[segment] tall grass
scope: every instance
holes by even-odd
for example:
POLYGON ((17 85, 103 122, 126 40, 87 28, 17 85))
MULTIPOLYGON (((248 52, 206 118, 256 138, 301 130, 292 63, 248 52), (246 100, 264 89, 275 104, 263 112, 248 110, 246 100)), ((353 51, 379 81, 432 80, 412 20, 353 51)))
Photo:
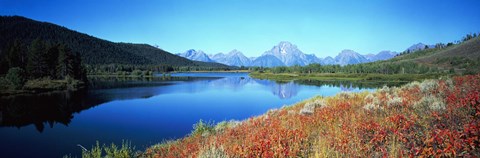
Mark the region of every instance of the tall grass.
MULTIPOLYGON (((113 143, 109 145, 103 144, 102 146, 97 140, 96 144, 89 149, 84 148, 83 146, 79 145, 82 151, 82 158, 128 158, 137 157, 140 155, 137 153, 135 153, 135 147, 132 146, 130 141, 128 141, 122 140, 122 142, 121 146, 118 146, 113 143)), ((70 158, 73 156, 69 155, 65 155, 64 158, 70 158)))

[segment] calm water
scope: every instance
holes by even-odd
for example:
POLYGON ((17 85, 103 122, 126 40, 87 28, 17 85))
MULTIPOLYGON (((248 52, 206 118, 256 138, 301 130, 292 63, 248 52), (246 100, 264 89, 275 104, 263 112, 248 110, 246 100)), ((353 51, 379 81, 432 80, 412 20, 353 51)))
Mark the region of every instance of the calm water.
POLYGON ((329 82, 307 81, 280 83, 268 80, 259 80, 250 78, 247 73, 181 73, 166 77, 160 77, 148 80, 116 79, 92 79, 89 91, 54 93, 31 96, 3 97, 0 101, 0 157, 60 157, 69 153, 80 156, 81 149, 76 144, 80 144, 88 148, 94 144, 97 140, 101 143, 121 143, 122 139, 129 140, 139 150, 143 150, 147 147, 167 139, 173 139, 185 136, 192 130, 192 125, 201 119, 217 122, 230 119, 241 120, 264 113, 270 109, 292 104, 317 95, 330 96, 342 91, 359 91, 373 89, 382 84, 363 84, 343 82, 329 82))

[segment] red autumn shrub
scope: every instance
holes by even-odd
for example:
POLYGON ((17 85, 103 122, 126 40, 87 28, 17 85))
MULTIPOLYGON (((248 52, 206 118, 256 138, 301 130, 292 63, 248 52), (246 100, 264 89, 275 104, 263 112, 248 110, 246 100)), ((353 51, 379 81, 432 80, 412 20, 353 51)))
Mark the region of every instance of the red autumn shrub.
POLYGON ((234 126, 228 126, 220 131, 204 134, 193 135, 174 141, 153 146, 146 150, 143 156, 148 157, 200 157, 204 156, 253 157, 353 157, 413 157, 417 156, 434 157, 480 157, 480 75, 455 77, 451 79, 429 80, 423 83, 414 83, 406 85, 401 88, 384 88, 373 93, 365 92, 361 93, 335 96, 322 99, 322 106, 315 106, 310 115, 301 115, 300 111, 306 103, 302 103, 277 110, 273 110, 264 115, 246 120, 234 126), (378 108, 364 108, 368 104, 378 106, 378 108))

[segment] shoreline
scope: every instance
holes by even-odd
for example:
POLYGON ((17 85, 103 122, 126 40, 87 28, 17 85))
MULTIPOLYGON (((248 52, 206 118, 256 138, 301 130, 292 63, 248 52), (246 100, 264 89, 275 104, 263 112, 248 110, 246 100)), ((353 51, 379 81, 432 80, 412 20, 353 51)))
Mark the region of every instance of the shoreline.
POLYGON ((11 97, 25 95, 36 95, 50 93, 54 93, 72 91, 78 91, 87 89, 87 84, 82 81, 77 80, 73 80, 72 83, 67 83, 67 81, 65 80, 30 80, 24 85, 22 89, 4 89, 0 90, 0 95, 2 98, 5 97, 11 97))
POLYGON ((467 131, 467 124, 478 126, 479 120, 471 117, 480 102, 477 97, 477 104, 462 103, 463 105, 457 105, 458 100, 449 101, 447 97, 474 99, 469 94, 478 94, 480 87, 476 84, 480 79, 480 75, 433 80, 426 80, 422 82, 412 82, 404 86, 391 88, 385 87, 373 92, 341 93, 331 97, 315 97, 278 109, 272 109, 265 113, 240 122, 233 121, 227 122, 221 122, 215 125, 201 122, 195 124, 192 133, 183 138, 154 145, 148 148, 141 156, 150 157, 222 156, 235 155, 243 157, 255 156, 270 157, 287 157, 304 156, 308 157, 353 156, 367 157, 377 155, 402 156, 434 156, 445 155, 456 156, 460 153, 467 155, 478 152, 478 149, 469 147, 470 145, 462 143, 464 138, 456 137, 444 139, 458 142, 461 147, 450 150, 443 150, 447 147, 444 141, 437 142, 436 146, 442 150, 434 151, 430 151, 433 142, 428 142, 429 138, 435 136, 437 130, 443 130, 437 124, 448 121, 449 117, 464 118, 461 123, 448 125, 448 131, 467 131), (407 139, 419 141, 418 147, 412 149, 409 145, 407 139), (462 111, 459 106, 473 107, 473 109, 462 111), (441 111, 453 111, 458 114, 453 116, 441 111), (438 114, 448 119, 447 120, 436 120, 438 114), (386 150, 375 150, 384 148, 386 150))
POLYGON ((407 82, 418 81, 426 79, 433 79, 438 78, 444 76, 451 76, 448 74, 380 74, 368 73, 360 74, 338 73, 322 73, 306 74, 284 73, 280 73, 276 74, 268 72, 262 73, 257 72, 253 72, 249 74, 252 78, 262 79, 266 79, 278 81, 306 80, 310 80, 333 81, 356 81, 363 82, 361 81, 378 82, 407 82))

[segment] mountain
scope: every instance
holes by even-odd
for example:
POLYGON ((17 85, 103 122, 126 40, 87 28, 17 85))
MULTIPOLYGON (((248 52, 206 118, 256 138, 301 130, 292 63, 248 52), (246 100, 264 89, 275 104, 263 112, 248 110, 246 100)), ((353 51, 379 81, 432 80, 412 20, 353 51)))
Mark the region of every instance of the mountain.
POLYGON ((369 61, 374 60, 376 55, 371 53, 370 53, 366 55, 363 56, 369 60, 369 61))
POLYGON ((210 59, 208 55, 203 52, 204 51, 191 49, 183 53, 179 53, 175 55, 177 55, 186 58, 190 60, 206 62, 215 62, 211 59, 210 59))
POLYGON ((311 61, 318 61, 318 57, 317 59, 314 55, 307 55, 298 49, 296 45, 291 44, 290 42, 283 41, 278 44, 278 45, 274 46, 271 50, 265 52, 263 55, 272 55, 276 57, 281 61, 287 66, 299 65, 302 66, 307 65, 311 63, 311 61))
POLYGON ((235 66, 250 66, 252 62, 253 61, 249 58, 243 55, 243 53, 235 49, 234 49, 226 55, 222 53, 219 53, 214 55, 210 55, 211 58, 216 62, 221 63, 226 65, 235 66))
POLYGON ((303 66, 314 63, 318 63, 324 65, 331 65, 335 64, 342 65, 355 64, 362 63, 371 62, 393 58, 397 53, 389 51, 384 51, 374 54, 362 55, 352 50, 344 50, 338 54, 335 58, 329 57, 322 59, 318 58, 313 54, 306 54, 299 50, 296 45, 294 45, 289 42, 282 41, 278 45, 274 46, 271 50, 267 51, 262 55, 271 55, 268 57, 260 58, 253 61, 252 66, 261 66, 272 67, 275 65, 267 65, 270 63, 276 63, 276 65, 282 65, 289 66, 298 65, 303 66), (270 56, 274 56, 284 64, 279 64, 273 60, 270 56), (270 60, 268 61, 260 61, 262 60, 270 60))
POLYGON ((209 58, 217 62, 225 60, 226 56, 224 53, 216 53, 218 54, 210 55, 209 54, 209 58))
POLYGON ((23 48, 27 48, 35 38, 54 44, 59 43, 65 44, 73 50, 80 53, 83 63, 93 65, 119 64, 140 65, 160 65, 183 66, 191 66, 214 67, 230 68, 230 67, 222 64, 193 61, 180 57, 158 48, 145 44, 120 43, 116 43, 94 37, 86 34, 71 30, 61 26, 46 22, 41 22, 19 16, 0 16, 0 50, 5 50, 8 45, 14 41, 18 41, 21 44, 23 48))
POLYGON ((317 57, 315 56, 317 55, 311 54, 305 54, 306 58, 308 64, 306 65, 313 63, 321 63, 322 61, 317 57))
POLYGON ((300 50, 298 49, 296 45, 291 44, 290 42, 283 41, 278 44, 279 45, 274 46, 271 50, 265 52, 259 57, 252 60, 252 66, 274 67, 275 66, 290 66, 297 65, 304 66, 313 63, 319 63, 322 61, 313 54, 305 54, 300 50))
POLYGON ((321 60, 320 64, 325 65, 332 65, 336 64, 335 59, 329 56, 325 57, 327 58, 321 59, 321 60))
POLYGON ((368 62, 372 62, 380 60, 386 60, 394 57, 396 57, 394 56, 398 54, 396 52, 388 51, 382 51, 377 54, 368 54, 364 56, 370 61, 368 62))
POLYGON ((265 54, 261 56, 256 58, 252 63, 253 66, 268 67, 285 66, 285 64, 279 59, 273 55, 265 54))
POLYGON ((355 64, 369 62, 369 61, 367 58, 360 54, 352 50, 346 49, 339 53, 335 58, 335 63, 344 66, 342 65, 355 64))
POLYGON ((424 50, 427 45, 428 47, 429 48, 434 48, 434 45, 428 45, 422 43, 418 43, 416 44, 415 44, 411 46, 404 51, 409 52, 413 52, 421 50, 424 50))

